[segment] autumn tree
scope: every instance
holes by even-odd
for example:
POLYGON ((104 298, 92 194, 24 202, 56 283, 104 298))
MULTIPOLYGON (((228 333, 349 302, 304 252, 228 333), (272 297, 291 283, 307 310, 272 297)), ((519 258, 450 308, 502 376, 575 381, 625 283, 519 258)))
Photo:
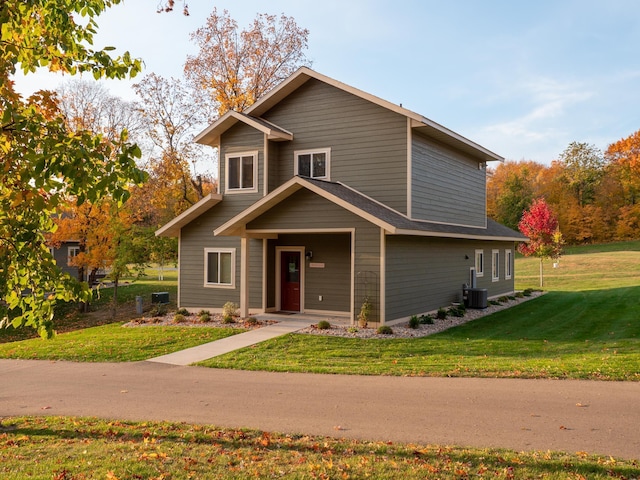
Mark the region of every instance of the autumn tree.
POLYGON ((28 75, 42 66, 50 71, 72 74, 84 72, 99 78, 124 78, 140 72, 140 62, 131 58, 128 52, 119 57, 111 57, 108 48, 96 50, 90 48, 97 28, 96 16, 121 0, 64 0, 33 2, 6 0, 0 2, 0 138, 0 266, 0 324, 17 327, 27 325, 36 329, 44 337, 52 335, 53 306, 58 301, 87 299, 89 292, 59 270, 46 247, 46 235, 55 228, 52 217, 65 197, 75 196, 81 204, 86 200, 95 201, 107 194, 119 203, 128 197, 127 184, 141 182, 144 176, 134 163, 141 153, 137 147, 128 143, 126 133, 121 133, 114 142, 105 143, 102 137, 87 131, 70 132, 51 94, 40 92, 26 100, 16 93, 12 77, 18 68, 28 75))
POLYGON ((193 142, 193 138, 207 123, 207 113, 200 108, 202 104, 194 101, 195 92, 191 90, 179 79, 166 79, 155 74, 149 74, 133 88, 141 99, 139 110, 145 125, 145 137, 149 139, 151 146, 148 160, 145 166, 151 177, 141 194, 147 196, 150 206, 162 212, 160 221, 165 222, 194 204, 211 191, 212 185, 209 172, 205 171, 195 173, 196 166, 206 161, 213 168, 215 157, 193 142))
POLYGON ((200 49, 196 56, 188 56, 185 66, 185 76, 196 90, 203 90, 208 93, 209 102, 216 106, 218 115, 222 115, 229 110, 242 111, 251 105, 259 98, 289 76, 299 67, 310 64, 303 53, 307 48, 308 30, 299 27, 292 17, 259 14, 248 28, 240 31, 237 22, 231 18, 227 9, 220 15, 215 7, 204 26, 192 33, 191 38, 200 49))
POLYGON ((507 162, 499 164, 495 170, 491 172, 487 184, 487 214, 494 220, 516 230, 523 213, 538 193, 538 182, 539 174, 545 166, 532 161, 521 161, 519 162, 507 162))
POLYGON ((566 183, 568 189, 572 191, 579 205, 583 207, 593 201, 596 188, 604 173, 604 161, 603 156, 599 149, 593 145, 577 142, 572 142, 563 152, 560 156, 560 162, 564 168, 562 180, 566 183))
POLYGON ((518 244, 518 249, 524 256, 533 256, 540 259, 540 286, 542 287, 544 283, 543 278, 543 260, 546 258, 558 259, 561 255, 563 242, 561 233, 558 227, 558 221, 549 207, 543 198, 537 198, 532 204, 523 214, 518 226, 520 231, 529 238, 528 242, 518 244))
POLYGON ((619 140, 611 144, 606 151, 605 156, 610 165, 614 167, 620 179, 623 189, 624 199, 626 205, 634 205, 640 202, 640 129, 628 137, 619 140))

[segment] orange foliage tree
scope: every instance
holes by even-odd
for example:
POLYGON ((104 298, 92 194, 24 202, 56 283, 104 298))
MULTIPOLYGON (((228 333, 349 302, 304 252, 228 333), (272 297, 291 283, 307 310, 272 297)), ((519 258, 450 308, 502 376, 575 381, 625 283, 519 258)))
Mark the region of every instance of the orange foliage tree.
POLYGON ((249 28, 239 31, 237 22, 231 18, 227 9, 220 15, 215 7, 204 25, 190 36, 200 49, 197 55, 188 57, 185 66, 185 75, 195 89, 207 91, 210 102, 217 106, 218 115, 222 115, 230 110, 241 111, 253 104, 260 97, 290 75, 301 66, 310 64, 304 54, 308 39, 309 31, 298 26, 292 17, 258 14, 249 28))

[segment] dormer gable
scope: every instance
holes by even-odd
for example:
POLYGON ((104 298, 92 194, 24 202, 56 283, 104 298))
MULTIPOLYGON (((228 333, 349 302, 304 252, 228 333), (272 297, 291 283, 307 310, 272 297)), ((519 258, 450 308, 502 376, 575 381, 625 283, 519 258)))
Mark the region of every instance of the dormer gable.
POLYGON ((249 126, 266 135, 269 140, 278 141, 289 141, 293 139, 293 133, 279 127, 263 119, 234 111, 229 111, 217 120, 211 125, 195 137, 194 141, 203 145, 218 146, 220 142, 220 136, 229 129, 240 122, 249 126))

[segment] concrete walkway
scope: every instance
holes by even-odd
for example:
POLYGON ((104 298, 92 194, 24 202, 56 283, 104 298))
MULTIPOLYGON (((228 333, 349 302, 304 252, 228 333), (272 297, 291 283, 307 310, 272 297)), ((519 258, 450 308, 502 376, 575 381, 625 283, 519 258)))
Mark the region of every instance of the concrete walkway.
POLYGON ((288 321, 280 321, 279 323, 256 329, 246 332, 180 351, 147 360, 147 361, 174 365, 185 366, 234 351, 243 348, 274 338, 306 328, 314 322, 297 319, 292 319, 288 321))

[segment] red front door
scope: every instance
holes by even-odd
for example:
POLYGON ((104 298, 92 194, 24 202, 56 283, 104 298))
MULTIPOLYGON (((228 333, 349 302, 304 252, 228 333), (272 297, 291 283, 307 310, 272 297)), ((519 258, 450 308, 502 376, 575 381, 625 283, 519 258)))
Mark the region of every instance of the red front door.
POLYGON ((300 266, 301 256, 300 252, 291 252, 283 251, 281 254, 281 310, 299 312, 300 310, 300 266))

